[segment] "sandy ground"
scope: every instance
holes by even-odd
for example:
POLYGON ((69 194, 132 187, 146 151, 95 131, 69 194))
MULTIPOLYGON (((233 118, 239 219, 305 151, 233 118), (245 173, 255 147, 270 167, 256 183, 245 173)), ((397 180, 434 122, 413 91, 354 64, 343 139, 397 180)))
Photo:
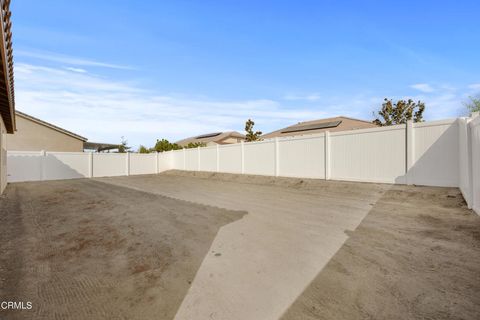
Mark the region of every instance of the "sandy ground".
POLYGON ((403 186, 200 173, 168 172, 160 175, 11 184, 0 201, 0 250, 0 294, 2 298, 34 302, 32 311, 11 311, 7 318, 84 319, 108 318, 129 319, 372 319, 480 319, 480 218, 466 208, 458 189, 403 186))
POLYGON ((0 311, 0 319, 172 319, 195 276, 197 270, 208 250, 220 227, 241 218, 246 213, 225 210, 187 202, 89 180, 71 180, 39 183, 23 183, 8 185, 4 198, 0 200, 1 224, 0 296, 3 301, 31 301, 34 307, 29 311, 0 311))

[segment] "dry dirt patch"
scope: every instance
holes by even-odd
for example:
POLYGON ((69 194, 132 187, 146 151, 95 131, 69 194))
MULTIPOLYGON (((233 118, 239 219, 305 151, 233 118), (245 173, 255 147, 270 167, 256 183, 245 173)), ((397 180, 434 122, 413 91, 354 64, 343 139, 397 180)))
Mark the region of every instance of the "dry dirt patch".
POLYGON ((228 225, 212 244, 224 248, 232 265, 239 264, 249 271, 248 276, 234 268, 218 269, 216 261, 209 257, 205 259, 193 285, 179 311, 180 319, 187 319, 194 315, 213 315, 214 319, 372 319, 480 319, 480 217, 467 208, 458 189, 390 185, 208 173, 199 173, 171 171, 158 176, 143 176, 115 179, 108 182, 140 189, 147 188, 152 192, 206 204, 215 204, 226 208, 247 210, 250 214, 240 221, 228 225), (225 274, 221 281, 203 284, 212 270, 225 274), (208 292, 213 299, 198 302, 197 297, 208 292), (239 241, 245 234, 255 246, 239 241), (227 290, 241 286, 249 290, 227 290), (212 285, 222 296, 215 295, 212 285))
POLYGON ((480 319, 480 218, 467 209, 458 189, 403 186, 204 173, 168 172, 160 175, 11 184, 0 202, 0 295, 9 299, 30 299, 35 303, 33 313, 13 312, 6 318, 83 319, 107 318, 128 319, 142 318, 179 319, 396 319, 480 319))
POLYGON ((244 212, 232 211, 191 203, 89 180, 73 180, 36 183, 22 183, 9 185, 5 196, 0 201, 1 220, 0 229, 1 245, 0 294, 2 300, 31 301, 34 308, 30 311, 1 311, 0 318, 19 319, 95 319, 103 318, 132 319, 173 318, 219 228, 242 217, 244 212))
POLYGON ((349 239, 286 312, 282 319, 437 319, 480 319, 480 219, 475 213, 466 209, 464 201, 458 190, 449 188, 407 187, 394 187, 382 196, 356 230, 349 233, 349 239))

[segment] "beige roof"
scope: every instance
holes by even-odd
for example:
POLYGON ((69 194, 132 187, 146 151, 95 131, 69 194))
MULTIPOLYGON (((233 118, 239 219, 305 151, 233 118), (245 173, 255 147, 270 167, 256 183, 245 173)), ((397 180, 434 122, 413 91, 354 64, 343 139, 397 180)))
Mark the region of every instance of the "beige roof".
POLYGON ((84 141, 84 142, 88 140, 87 138, 81 136, 69 131, 49 123, 24 113, 17 110, 18 111, 15 111, 16 115, 34 122, 62 133, 70 136, 77 139, 84 141))
POLYGON ((335 117, 302 122, 268 133, 262 136, 263 139, 268 139, 278 137, 282 137, 315 134, 327 131, 333 132, 359 129, 372 128, 377 126, 371 122, 342 116, 335 117))
POLYGON ((228 131, 226 132, 219 132, 199 135, 197 136, 184 139, 177 141, 176 143, 181 146, 185 146, 191 143, 202 143, 209 144, 207 143, 228 144, 232 142, 225 141, 231 138, 239 139, 241 140, 245 139, 245 135, 235 131, 228 131))

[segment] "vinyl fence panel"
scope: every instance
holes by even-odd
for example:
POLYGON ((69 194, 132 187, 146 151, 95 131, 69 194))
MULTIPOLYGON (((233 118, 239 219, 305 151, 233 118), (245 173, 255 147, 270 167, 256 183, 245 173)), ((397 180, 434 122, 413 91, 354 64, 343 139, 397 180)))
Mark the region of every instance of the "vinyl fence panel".
POLYGON ((100 153, 96 154, 93 154, 93 177, 117 176, 128 175, 127 168, 127 161, 126 154, 108 153, 100 153))
POLYGON ((330 134, 330 167, 331 179, 357 181, 389 183, 405 183, 406 151, 405 126, 400 125, 389 127, 347 131, 330 134))
POLYGON ((414 131, 414 148, 413 153, 414 161, 414 165, 412 169, 413 183, 419 185, 424 185, 454 187, 459 186, 459 144, 458 146, 459 137, 458 122, 454 120, 447 120, 445 121, 437 121, 421 123, 416 123, 413 125, 414 131))
POLYGON ((287 177, 298 177, 324 179, 325 177, 325 135, 323 134, 318 136, 312 137, 307 136, 299 138, 292 138, 282 139, 278 141, 279 147, 279 159, 278 163, 279 167, 279 175, 287 177))
POLYGON ((219 146, 219 172, 230 173, 242 173, 242 148, 241 144, 233 144, 227 145, 219 146))
POLYGON ((199 156, 199 152, 196 148, 192 148, 190 149, 186 149, 184 150, 185 154, 185 170, 192 171, 198 171, 199 156))
POLYGON ((264 142, 248 143, 244 143, 244 174, 262 175, 275 176, 275 141, 262 141, 264 142))
POLYGON ((85 178, 89 177, 90 170, 89 157, 89 153, 77 152, 47 152, 44 161, 44 180, 74 179, 75 178, 85 178))
POLYGON ((158 153, 158 165, 157 163, 158 168, 158 172, 163 172, 169 170, 170 170, 174 167, 173 158, 173 153, 171 152, 160 152, 162 153, 158 153))
POLYGON ((43 159, 44 155, 43 152, 33 151, 7 151, 7 181, 10 182, 33 181, 38 181, 42 180, 43 170, 43 159))
POLYGON ((200 171, 215 172, 217 168, 217 148, 218 147, 215 146, 211 147, 204 147, 200 148, 200 171))
POLYGON ((183 170, 184 170, 185 166, 185 162, 184 151, 182 150, 174 150, 176 151, 171 151, 172 153, 173 166, 172 169, 183 170))
POLYGON ((157 157, 155 153, 145 154, 137 154, 131 153, 130 156, 130 175, 151 174, 155 174, 157 170, 157 157))

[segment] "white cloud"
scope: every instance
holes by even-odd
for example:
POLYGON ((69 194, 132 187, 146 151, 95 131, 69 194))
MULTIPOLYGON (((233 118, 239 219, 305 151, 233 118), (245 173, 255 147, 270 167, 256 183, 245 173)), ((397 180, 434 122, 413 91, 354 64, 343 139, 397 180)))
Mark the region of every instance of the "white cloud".
POLYGON ((88 72, 84 69, 80 68, 69 67, 65 67, 65 69, 73 72, 82 73, 86 73, 88 72))
POLYGON ((420 100, 425 102, 426 106, 424 117, 427 120, 431 120, 452 118, 456 117, 461 116, 464 108, 463 104, 462 106, 463 97, 453 93, 445 93, 435 96, 418 96, 413 98, 416 100, 420 100))
POLYGON ((391 98, 395 101, 401 99, 411 99, 415 101, 420 101, 424 102, 426 106, 424 114, 424 120, 429 121, 453 118, 465 115, 465 108, 462 103, 467 97, 466 92, 458 93, 456 91, 452 91, 444 90, 446 91, 441 91, 437 94, 420 94, 412 96, 395 96, 391 98))
POLYGON ((297 100, 310 101, 317 101, 321 99, 321 96, 317 93, 314 93, 305 95, 288 94, 284 96, 284 100, 299 101, 297 100))
POLYGON ((479 91, 480 89, 480 83, 473 83, 475 84, 471 84, 467 87, 470 89, 471 89, 475 91, 479 91))
MULTIPOLYGON (((306 99, 305 106, 298 100, 294 101, 263 99, 237 100, 217 100, 209 98, 193 98, 188 96, 159 94, 128 82, 115 81, 86 72, 73 72, 64 68, 53 68, 17 62, 15 69, 16 83, 16 107, 20 110, 86 137, 91 141, 118 143, 121 136, 126 136, 132 146, 145 145, 152 146, 157 138, 166 138, 173 141, 197 134, 228 130, 243 131, 246 119, 251 118, 256 122, 256 128, 265 132, 269 132, 296 122, 341 115, 371 120, 371 112, 379 109, 384 97, 370 95, 324 96, 318 101, 306 99)), ((427 106, 424 118, 431 120, 460 116, 462 104, 468 93, 459 94, 455 91, 439 90, 437 94, 421 94, 412 98, 426 102, 427 106)))
POLYGON ((63 68, 53 68, 22 63, 17 63, 15 71, 16 75, 16 103, 18 110, 28 113, 86 137, 91 141, 118 142, 121 136, 127 137, 132 145, 152 145, 157 138, 166 138, 174 140, 202 133, 229 130, 242 131, 246 119, 251 118, 255 120, 257 128, 266 132, 300 121, 336 115, 332 113, 341 110, 341 106, 334 106, 326 113, 325 108, 299 107, 291 108, 271 99, 260 99, 233 101, 221 101, 204 98, 162 95, 138 87, 130 83, 115 81, 88 73, 70 71, 63 68))
POLYGON ((99 67, 115 69, 125 69, 123 70, 133 69, 132 67, 102 62, 81 58, 49 52, 36 52, 32 51, 16 50, 15 52, 15 56, 26 57, 38 59, 48 61, 79 66, 84 66, 99 67))
POLYGON ((421 83, 417 84, 414 84, 410 86, 412 88, 425 93, 430 93, 435 91, 435 89, 430 85, 426 83, 421 83))
POLYGON ((72 73, 60 68, 53 68, 28 64, 18 62, 15 66, 15 77, 20 83, 15 85, 20 86, 16 91, 25 87, 37 89, 44 89, 47 96, 50 93, 56 93, 57 90, 66 90, 81 91, 90 90, 99 92, 106 91, 118 91, 137 92, 141 90, 124 83, 110 81, 91 75, 84 73, 72 73))

